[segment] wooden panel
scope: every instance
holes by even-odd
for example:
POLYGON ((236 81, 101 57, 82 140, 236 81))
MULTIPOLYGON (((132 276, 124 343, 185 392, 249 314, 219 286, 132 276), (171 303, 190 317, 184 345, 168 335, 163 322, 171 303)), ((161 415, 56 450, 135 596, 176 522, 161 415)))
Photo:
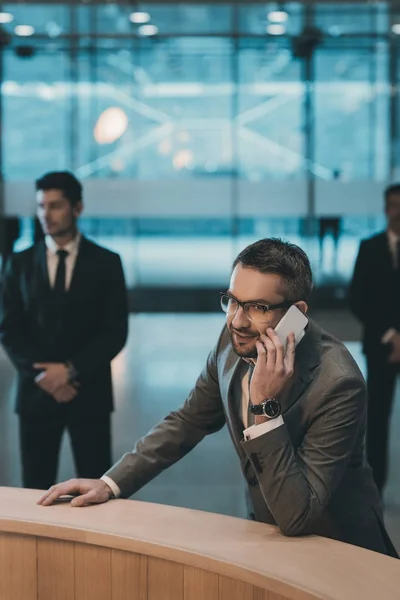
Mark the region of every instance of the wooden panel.
POLYGON ((182 565, 168 561, 149 557, 148 560, 148 600, 183 600, 183 574, 184 570, 182 565))
POLYGON ((218 592, 219 586, 218 575, 195 567, 184 567, 184 600, 218 600, 218 592))
POLYGON ((147 600, 147 557, 137 554, 112 549, 111 563, 112 600, 147 600))
POLYGON ((38 557, 37 571, 38 583, 38 600, 74 600, 74 544, 66 541, 42 538, 39 538, 37 543, 38 557))
POLYGON ((75 546, 75 600, 111 600, 111 549, 77 543, 75 546))
POLYGON ((37 541, 36 537, 5 533, 0 533, 0 600, 37 600, 37 571, 36 567, 37 555, 37 541))
POLYGON ((235 580, 224 576, 219 576, 219 600, 253 600, 254 596, 254 588, 252 585, 235 580))
POLYGON ((253 600, 288 600, 287 598, 281 595, 273 593, 273 592, 265 590, 258 588, 254 588, 254 596, 253 600))

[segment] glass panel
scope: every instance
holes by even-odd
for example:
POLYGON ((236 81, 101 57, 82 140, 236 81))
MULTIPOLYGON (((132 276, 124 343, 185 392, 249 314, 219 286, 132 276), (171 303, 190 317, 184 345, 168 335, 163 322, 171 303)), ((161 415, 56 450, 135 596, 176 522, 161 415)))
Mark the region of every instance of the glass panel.
POLYGON ((264 3, 251 3, 240 4, 239 13, 239 33, 243 35, 259 35, 264 36, 269 25, 278 24, 282 26, 278 31, 291 36, 296 35, 300 32, 302 26, 303 10, 304 8, 301 2, 290 2, 280 3, 276 2, 264 3), (276 15, 277 11, 285 12, 288 17, 276 15))
POLYGON ((315 24, 325 32, 333 36, 337 36, 355 33, 375 33, 377 30, 378 21, 377 17, 380 12, 377 7, 369 4, 357 2, 358 3, 347 3, 321 3, 316 5, 315 10, 315 24))
POLYGON ((236 121, 240 177, 254 181, 261 181, 265 179, 291 179, 304 176, 304 135, 302 120, 304 86, 301 80, 301 63, 292 59, 290 48, 285 40, 256 40, 249 38, 240 41, 239 58, 239 82, 238 115, 236 121))
POLYGON ((2 87, 3 99, 3 128, 4 170, 5 178, 9 180, 34 180, 44 171, 56 169, 62 170, 69 167, 69 127, 70 93, 68 81, 68 56, 63 52, 51 50, 47 52, 38 50, 29 58, 21 58, 15 55, 13 51, 7 50, 4 55, 4 82, 2 87))
POLYGON ((356 46, 349 40, 338 43, 327 42, 315 53, 315 159, 326 171, 325 179, 336 179, 346 181, 357 179, 385 180, 388 176, 389 118, 389 98, 387 81, 388 57, 386 44, 359 39, 356 46))
POLYGON ((141 3, 137 5, 133 4, 127 6, 115 4, 103 5, 98 6, 98 29, 99 33, 124 34, 132 32, 140 35, 140 29, 143 24, 153 25, 157 27, 160 35, 205 35, 229 33, 231 25, 231 9, 230 5, 206 4, 202 3, 198 5, 179 3, 173 4, 141 3), (143 22, 133 23, 129 20, 129 15, 135 12, 145 13, 149 16, 143 22))
POLYGON ((230 80, 231 41, 217 38, 179 38, 156 43, 151 40, 138 41, 133 48, 97 51, 94 57, 89 52, 80 54, 79 66, 80 80, 78 85, 80 122, 78 174, 82 177, 133 177, 141 180, 174 179, 222 175, 231 171, 231 121, 230 116, 232 88, 230 80), (112 130, 107 134, 109 125, 112 130))
POLYGON ((4 25, 6 30, 12 32, 17 25, 29 25, 34 27, 36 34, 45 34, 52 38, 56 38, 62 34, 68 34, 70 31, 70 10, 68 6, 64 4, 45 4, 9 3, 3 5, 2 10, 10 13, 14 16, 14 20, 10 23, 4 25))

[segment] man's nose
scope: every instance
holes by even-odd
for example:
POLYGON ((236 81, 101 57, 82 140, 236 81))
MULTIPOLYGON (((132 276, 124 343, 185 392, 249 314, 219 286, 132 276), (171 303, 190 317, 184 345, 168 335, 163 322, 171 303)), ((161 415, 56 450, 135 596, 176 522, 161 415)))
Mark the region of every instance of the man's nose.
POLYGON ((244 327, 248 327, 250 323, 250 321, 247 315, 242 306, 239 306, 234 317, 232 321, 232 326, 233 324, 234 328, 239 329, 244 327))

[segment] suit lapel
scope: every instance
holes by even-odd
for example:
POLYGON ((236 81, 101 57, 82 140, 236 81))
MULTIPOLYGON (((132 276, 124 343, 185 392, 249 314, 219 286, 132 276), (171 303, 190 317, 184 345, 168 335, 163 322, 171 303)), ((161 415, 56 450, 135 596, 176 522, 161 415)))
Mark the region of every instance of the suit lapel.
POLYGON ((376 239, 374 251, 376 252, 376 257, 381 263, 381 268, 389 272, 393 271, 393 258, 389 242, 387 231, 383 231, 376 239))
POLYGON ((67 298, 69 299, 77 293, 78 293, 81 288, 82 282, 86 279, 85 272, 86 258, 88 250, 88 243, 86 239, 82 235, 80 242, 72 276, 68 293, 67 298))
POLYGON ((221 396, 224 402, 228 428, 238 453, 243 454, 240 443, 243 437, 243 426, 241 420, 241 413, 242 391, 241 386, 242 378, 248 366, 245 362, 234 353, 229 342, 222 352, 219 358, 223 367, 223 373, 220 379, 221 384, 221 396))
POLYGON ((36 278, 38 286, 43 290, 50 291, 50 283, 48 270, 47 263, 47 251, 46 246, 44 241, 40 241, 37 245, 35 249, 34 257, 36 278))

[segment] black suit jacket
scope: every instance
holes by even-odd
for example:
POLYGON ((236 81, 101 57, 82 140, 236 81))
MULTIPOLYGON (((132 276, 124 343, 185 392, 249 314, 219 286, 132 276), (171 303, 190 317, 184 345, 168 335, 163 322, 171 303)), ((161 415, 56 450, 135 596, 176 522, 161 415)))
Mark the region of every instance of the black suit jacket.
POLYGON ((70 287, 57 322, 54 321, 54 295, 49 282, 45 243, 42 241, 23 252, 12 255, 8 263, 3 284, 0 323, 0 340, 18 372, 17 412, 25 416, 52 415, 60 408, 55 400, 36 385, 34 379, 39 372, 33 369, 34 362, 58 362, 71 361, 78 372, 79 394, 69 405, 71 410, 81 414, 101 415, 109 413, 113 408, 113 399, 110 362, 124 346, 127 336, 127 295, 121 262, 118 255, 99 246, 82 237, 70 287))
POLYGON ((349 291, 349 302, 350 308, 354 314, 361 322, 363 326, 363 342, 364 352, 368 354, 384 354, 388 352, 388 348, 380 342, 385 332, 391 328, 400 329, 400 306, 396 299, 395 280, 396 276, 393 266, 393 262, 386 231, 361 242, 349 291))

